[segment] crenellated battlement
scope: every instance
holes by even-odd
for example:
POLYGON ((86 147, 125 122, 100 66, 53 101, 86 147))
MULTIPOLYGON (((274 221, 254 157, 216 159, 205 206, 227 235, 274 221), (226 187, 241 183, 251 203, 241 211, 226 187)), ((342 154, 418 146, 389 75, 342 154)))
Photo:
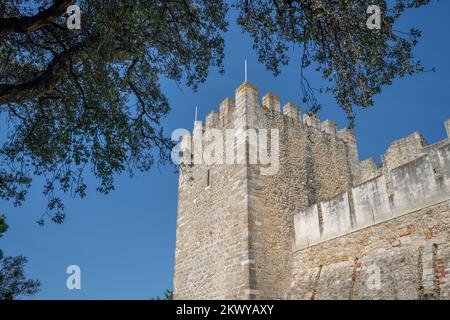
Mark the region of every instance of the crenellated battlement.
MULTIPOLYGON (((336 123, 328 119, 322 122, 316 114, 309 113, 301 114, 301 107, 289 102, 281 108, 280 97, 270 92, 264 95, 260 105, 258 88, 250 83, 244 83, 236 89, 235 101, 228 97, 220 105, 220 112, 212 111, 207 115, 205 126, 201 126, 200 122, 196 123, 197 128, 234 128, 239 127, 266 128, 270 127, 298 131, 310 130, 312 134, 333 137, 328 143, 334 144, 345 143, 347 160, 352 176, 351 183, 345 191, 313 205, 295 215, 295 228, 296 232, 295 247, 299 249, 363 228, 448 198, 450 194, 450 147, 447 139, 430 146, 418 131, 391 143, 386 151, 381 157, 382 163, 378 166, 373 158, 359 160, 355 135, 353 130, 347 128, 337 129, 336 123), (290 126, 283 126, 288 121, 290 126)), ((450 136, 450 119, 445 122, 446 133, 450 136)))
MULTIPOLYGON (((264 95, 259 104, 259 89, 255 85, 245 82, 236 89, 235 100, 229 97, 225 98, 220 104, 219 111, 211 111, 207 114, 204 127, 199 120, 196 125, 201 126, 203 130, 207 128, 214 128, 225 129, 242 127, 263 128, 278 128, 287 120, 290 124, 286 130, 298 130, 306 127, 311 129, 316 135, 325 134, 336 138, 331 143, 340 141, 346 143, 348 150, 348 158, 354 178, 354 185, 362 183, 384 173, 387 177, 388 183, 388 193, 392 193, 389 173, 392 169, 415 159, 426 153, 427 143, 420 133, 416 132, 404 138, 392 142, 382 157, 382 163, 379 167, 372 158, 360 161, 359 158, 356 137, 353 130, 347 128, 337 129, 336 123, 328 119, 322 122, 318 115, 310 113, 301 114, 301 107, 289 101, 280 109, 280 97, 269 92, 264 95), (282 119, 278 123, 275 119, 282 119)), ((450 137, 450 119, 445 122, 446 134, 450 137)))
POLYGON ((235 99, 228 97, 223 100, 219 106, 219 111, 210 111, 206 116, 204 128, 235 128, 241 125, 247 125, 248 127, 261 128, 271 126, 274 128, 281 125, 274 120, 273 123, 267 123, 267 118, 278 118, 287 121, 291 120, 291 131, 304 126, 317 129, 317 132, 322 132, 329 135, 336 136, 336 138, 351 144, 357 142, 351 130, 344 128, 338 131, 336 123, 328 119, 322 122, 316 114, 309 113, 301 114, 301 107, 291 102, 287 102, 281 109, 280 97, 270 92, 266 93, 262 98, 261 103, 259 101, 259 90, 255 85, 245 82, 236 89, 235 99), (253 122, 249 122, 250 118, 253 122))
POLYGON ((366 179, 342 193, 336 195, 327 200, 314 204, 303 211, 296 214, 294 218, 295 230, 295 250, 303 249, 377 224, 439 203, 450 199, 450 140, 446 139, 429 146, 420 133, 416 132, 406 137, 393 142, 382 157, 384 163, 379 169, 372 158, 360 162, 360 167, 366 179))
POLYGON ((353 298, 358 299, 374 298, 417 299, 423 296, 450 298, 450 119, 445 122, 448 139, 429 145, 418 131, 391 143, 377 164, 373 158, 360 160, 354 131, 347 128, 338 129, 336 123, 330 120, 321 121, 317 115, 302 111, 301 107, 291 102, 282 105, 279 96, 269 92, 260 98, 258 88, 246 81, 235 90, 235 97, 223 99, 218 109, 208 113, 204 122, 195 121, 192 135, 184 136, 181 143, 182 155, 190 155, 184 150, 191 150, 190 165, 180 170, 174 281, 174 296, 180 299, 269 299, 353 298), (372 290, 365 285, 369 268, 376 266, 382 271, 382 290, 372 290), (271 161, 260 162, 252 161, 255 154, 271 161), (267 148, 254 148, 254 140, 267 148), (277 168, 268 174, 262 172, 269 167, 277 168), (226 162, 213 162, 216 157, 225 158, 226 162), (221 138, 225 149, 216 148, 221 138), (259 134, 270 132, 270 137, 259 134))

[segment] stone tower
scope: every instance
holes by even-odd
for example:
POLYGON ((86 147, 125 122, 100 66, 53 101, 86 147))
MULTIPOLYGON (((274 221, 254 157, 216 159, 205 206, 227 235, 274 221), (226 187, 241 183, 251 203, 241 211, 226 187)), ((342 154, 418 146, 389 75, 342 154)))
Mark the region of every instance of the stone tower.
MULTIPOLYGON (((258 88, 246 82, 236 89, 235 100, 227 97, 220 105, 220 112, 213 111, 207 115, 205 124, 197 120, 192 136, 184 136, 182 145, 193 153, 194 164, 183 166, 180 170, 174 282, 174 294, 176 299, 255 299, 412 298, 448 298, 447 272, 450 261, 448 231, 450 227, 450 146, 448 138, 429 147, 418 132, 393 144, 382 158, 383 166, 377 166, 373 159, 359 161, 355 136, 350 129, 336 130, 336 124, 329 120, 321 122, 316 115, 306 114, 302 117, 298 106, 288 102, 280 111, 280 98, 268 92, 259 104, 258 88), (194 157, 208 149, 205 140, 196 140, 196 133, 207 133, 210 128, 223 132, 222 137, 231 139, 235 151, 235 164, 197 162, 194 157), (250 161, 252 143, 247 131, 251 129, 258 133, 277 129, 277 139, 269 142, 269 151, 277 143, 277 170, 270 174, 261 174, 264 165, 250 161), (372 287, 368 281, 375 276, 380 276, 372 287), (431 221, 431 228, 423 222, 425 218, 431 221)), ((450 133, 450 121, 446 121, 446 130, 450 133)), ((224 158, 231 154, 225 150, 224 158)))

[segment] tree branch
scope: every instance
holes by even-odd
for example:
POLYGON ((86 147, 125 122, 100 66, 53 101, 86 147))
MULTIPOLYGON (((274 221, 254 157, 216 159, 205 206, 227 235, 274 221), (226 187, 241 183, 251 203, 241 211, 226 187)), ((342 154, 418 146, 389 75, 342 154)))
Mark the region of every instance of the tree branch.
POLYGON ((83 58, 88 56, 89 51, 95 45, 97 38, 94 37, 55 56, 49 64, 46 69, 33 79, 29 81, 17 84, 0 84, 0 104, 15 103, 20 103, 39 96, 54 88, 63 80, 66 70, 65 65, 76 62, 83 58))
POLYGON ((0 42, 7 36, 12 33, 29 33, 34 31, 42 27, 55 20, 59 17, 66 12, 67 8, 74 0, 54 0, 53 4, 49 8, 44 10, 33 16, 15 17, 8 18, 4 18, 0 19, 0 42))

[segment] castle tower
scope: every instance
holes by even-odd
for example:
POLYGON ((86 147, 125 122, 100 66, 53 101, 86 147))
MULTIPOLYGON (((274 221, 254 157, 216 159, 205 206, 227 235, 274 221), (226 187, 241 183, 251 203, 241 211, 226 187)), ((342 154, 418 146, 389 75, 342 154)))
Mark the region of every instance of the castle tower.
MULTIPOLYGON (((235 164, 197 164, 180 171, 177 228, 177 241, 175 259, 174 294, 176 298, 185 299, 240 299, 248 297, 251 293, 249 278, 249 239, 248 216, 248 167, 235 159, 235 164)), ((226 137, 226 129, 244 130, 255 121, 254 113, 257 107, 257 88, 248 83, 243 83, 236 91, 235 102, 228 97, 221 104, 217 122, 207 126, 220 128, 226 137)), ((246 141, 232 135, 235 145, 239 147, 246 141)), ((195 144, 195 137, 192 149, 199 148, 199 143, 195 144)), ((201 124, 196 124, 197 130, 203 131, 201 124)), ((232 155, 237 158, 237 151, 232 155)))
MULTIPOLYGON (((321 122, 317 115, 307 113, 301 118, 299 106, 288 102, 281 110, 280 98, 272 93, 265 94, 260 101, 258 87, 246 82, 236 89, 235 99, 227 98, 220 104, 220 112, 209 112, 204 126, 200 120, 195 123, 192 136, 183 137, 182 147, 192 152, 194 164, 181 166, 180 170, 174 280, 174 297, 178 299, 450 299, 450 139, 429 145, 418 132, 392 143, 382 157, 383 165, 377 165, 373 159, 359 160, 355 135, 351 129, 336 130, 336 123, 329 120, 321 122)), ((445 129, 450 137, 450 120, 446 120, 445 129)))
MULTIPOLYGON (((270 93, 264 95, 260 106, 258 88, 247 82, 236 88, 235 102, 228 97, 220 104, 220 112, 208 115, 205 127, 215 127, 222 131, 224 139, 234 129, 236 164, 196 164, 180 171, 176 254, 174 286, 176 298, 266 299, 271 298, 282 298, 284 289, 288 284, 291 271, 291 258, 293 242, 293 214, 320 199, 328 197, 351 184, 352 175, 350 161, 356 149, 355 140, 348 142, 338 139, 334 123, 326 121, 322 132, 320 119, 306 115, 302 124, 299 107, 289 102, 280 111, 280 97, 270 93), (254 129, 257 134, 267 129, 267 140, 277 142, 280 163, 276 173, 265 175, 260 174, 262 165, 251 163, 248 159, 252 144, 249 140, 248 129, 254 129), (277 139, 271 138, 271 130, 277 130, 277 139), (245 158, 239 152, 243 147, 246 151, 245 158), (334 161, 330 163, 330 156, 334 161)), ((204 127, 197 121, 194 130, 206 132, 204 127)))

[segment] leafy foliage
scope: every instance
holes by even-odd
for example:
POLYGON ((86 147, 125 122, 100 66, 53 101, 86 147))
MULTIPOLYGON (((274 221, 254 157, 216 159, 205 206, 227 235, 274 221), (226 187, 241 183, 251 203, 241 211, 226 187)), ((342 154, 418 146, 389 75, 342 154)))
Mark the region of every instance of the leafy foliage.
POLYGON ((0 239, 7 230, 8 228, 8 225, 6 223, 6 217, 2 214, 0 212, 0 239))
POLYGON ((24 273, 24 267, 27 262, 27 258, 23 256, 9 257, 4 257, 0 254, 0 261, 1 265, 0 272, 0 300, 13 300, 21 296, 27 296, 36 294, 40 289, 40 281, 36 280, 26 279, 24 273))
MULTIPOLYGON (((114 189, 114 176, 123 172, 148 171, 153 165, 167 162, 172 144, 162 131, 161 120, 169 111, 169 104, 160 87, 161 79, 170 79, 196 89, 206 78, 210 67, 217 67, 223 72, 224 39, 223 34, 227 27, 225 16, 229 7, 221 0, 78 0, 82 13, 81 30, 69 30, 66 26, 66 10, 73 0, 0 0, 0 119, 8 124, 7 142, 0 147, 0 199, 13 201, 17 205, 22 204, 34 176, 44 178, 43 194, 48 198, 48 208, 39 223, 43 224, 46 217, 60 224, 65 218, 61 192, 84 198, 88 189, 84 179, 86 170, 91 170, 99 181, 97 191, 108 193, 114 189)), ((239 11, 238 24, 253 37, 259 60, 277 75, 281 66, 288 63, 288 46, 297 45, 302 48, 300 80, 305 102, 313 113, 320 108, 315 97, 315 90, 331 92, 353 123, 355 105, 364 108, 373 105, 373 97, 397 77, 424 71, 419 61, 414 60, 412 51, 420 36, 420 31, 413 29, 405 33, 394 30, 394 24, 406 9, 427 5, 431 0, 392 0, 393 6, 389 9, 385 0, 235 0, 232 5, 239 11), (365 25, 367 18, 366 9, 369 4, 380 5, 383 15, 381 30, 369 30, 365 25), (313 89, 304 74, 304 69, 314 66, 330 84, 326 88, 313 89)))
MULTIPOLYGON (((38 292, 40 288, 40 282, 37 280, 26 280, 24 273, 24 267, 27 262, 27 258, 23 256, 9 257, 4 257, 2 249, 0 251, 0 300, 12 300, 24 295, 32 295, 38 292)), ((8 228, 5 216, 0 213, 0 239, 8 228)))
POLYGON ((166 289, 163 294, 163 297, 157 296, 156 298, 150 299, 153 300, 173 300, 173 291, 168 289, 166 289))
POLYGON ((423 71, 421 63, 413 58, 412 50, 421 34, 419 30, 413 29, 405 33, 394 29, 394 25, 405 9, 427 5, 431 0, 394 0, 392 8, 388 8, 386 0, 357 1, 350 0, 238 0, 234 6, 241 12, 237 22, 254 38, 254 47, 258 53, 260 61, 266 64, 267 68, 276 74, 280 73, 280 66, 289 63, 287 52, 290 46, 297 45, 302 49, 301 65, 301 85, 305 103, 309 106, 311 112, 317 112, 320 107, 315 97, 315 92, 330 92, 339 104, 347 113, 351 127, 354 122, 354 106, 365 108, 373 105, 373 96, 381 92, 383 86, 390 85, 396 77, 423 71), (369 5, 378 5, 382 13, 382 24, 380 30, 371 30, 365 25, 368 17, 366 12, 369 5), (322 75, 329 85, 324 88, 314 89, 310 84, 304 74, 304 69, 313 65, 322 75))
POLYGON ((42 191, 48 198, 48 209, 39 222, 43 223, 47 216, 57 223, 64 221, 64 206, 58 191, 81 197, 86 196, 87 186, 83 179, 86 170, 91 170, 99 180, 98 192, 107 193, 114 189, 114 174, 148 170, 157 162, 164 163, 168 160, 172 143, 163 133, 160 122, 169 111, 169 104, 160 87, 160 78, 168 78, 195 88, 206 79, 209 67, 217 65, 220 69, 223 56, 223 40, 219 34, 227 28, 224 18, 227 7, 220 1, 198 0, 170 1, 118 0, 81 0, 82 30, 67 30, 65 9, 74 2, 70 0, 15 0, 0 0, 0 114, 6 114, 9 129, 8 140, 0 149, 0 199, 11 200, 21 205, 32 182, 32 176, 43 176, 46 182, 42 191))

